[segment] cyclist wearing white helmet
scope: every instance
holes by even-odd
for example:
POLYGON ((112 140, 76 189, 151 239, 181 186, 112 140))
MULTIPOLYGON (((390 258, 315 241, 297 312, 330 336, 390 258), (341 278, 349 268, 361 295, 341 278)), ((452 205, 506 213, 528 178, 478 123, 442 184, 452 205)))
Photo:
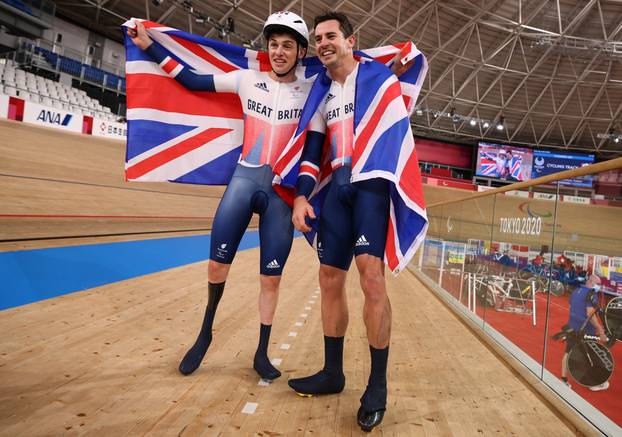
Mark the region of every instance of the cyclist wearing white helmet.
MULTIPOLYGON (((136 45, 147 52, 169 75, 191 90, 238 93, 244 114, 244 141, 240 161, 216 212, 212 227, 210 257, 208 268, 209 296, 201 330, 195 343, 188 351, 179 366, 179 371, 186 375, 195 371, 199 366, 212 340, 212 326, 218 304, 223 293, 230 266, 253 213, 259 213, 260 259, 260 287, 259 310, 261 326, 259 343, 254 359, 254 368, 263 379, 275 379, 282 373, 269 362, 267 351, 271 328, 277 304, 279 287, 282 271, 290 252, 293 236, 291 209, 272 189, 273 166, 295 131, 313 81, 296 78, 295 66, 305 56, 308 44, 308 29, 302 17, 287 11, 280 11, 270 16, 264 26, 271 71, 239 70, 217 75, 203 75, 197 74, 176 61, 173 55, 151 40, 142 24, 137 21, 135 29, 128 29, 128 34, 136 45)), ((314 139, 316 132, 309 132, 308 138, 314 139)), ((317 134, 317 138, 321 141, 323 135, 317 134)))

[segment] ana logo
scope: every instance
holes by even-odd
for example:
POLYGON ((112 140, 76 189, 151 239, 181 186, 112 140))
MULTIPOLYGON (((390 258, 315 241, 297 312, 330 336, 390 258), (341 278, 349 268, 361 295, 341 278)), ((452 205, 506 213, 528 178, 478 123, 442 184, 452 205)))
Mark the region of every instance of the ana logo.
POLYGON ((72 116, 71 114, 66 114, 62 119, 60 113, 55 112, 47 110, 41 110, 39 114, 35 120, 40 121, 47 123, 54 124, 62 126, 67 126, 71 122, 72 116))
POLYGON ((274 260, 267 264, 266 267, 266 268, 270 268, 272 269, 281 267, 275 258, 274 260))
POLYGON ((368 241, 364 235, 361 235, 357 241, 355 246, 357 247, 360 246, 369 246, 369 242, 368 241))
POLYGON ((535 218, 539 217, 544 218, 549 218, 553 216, 552 212, 550 211, 549 211, 545 213, 536 212, 532 210, 529 204, 529 202, 524 202, 520 204, 518 208, 521 212, 525 213, 530 217, 535 218))
POLYGON ((262 91, 268 92, 267 84, 264 82, 259 82, 261 83, 256 83, 255 86, 256 87, 259 89, 264 90, 262 91))

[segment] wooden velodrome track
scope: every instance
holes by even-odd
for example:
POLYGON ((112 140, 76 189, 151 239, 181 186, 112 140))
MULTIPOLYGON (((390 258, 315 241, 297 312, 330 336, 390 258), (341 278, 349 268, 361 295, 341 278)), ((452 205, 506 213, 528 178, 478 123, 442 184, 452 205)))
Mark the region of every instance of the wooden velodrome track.
MULTIPOLYGON (((299 398, 286 386, 287 377, 305 375, 320 368, 323 362, 320 302, 316 296, 318 263, 314 254, 302 239, 296 240, 286 269, 269 352, 272 358, 282 358, 283 377, 263 387, 251 366, 258 333, 257 296, 258 249, 245 250, 237 255, 215 323, 215 339, 201 369, 187 378, 177 373, 176 366, 197 332, 206 300, 206 262, 200 262, 0 312, 0 435, 70 435, 86 433, 94 435, 359 435, 355 415, 369 370, 369 356, 362 317, 362 298, 355 269, 349 276, 347 287, 351 315, 345 350, 346 390, 340 395, 312 398, 299 398), (253 415, 241 412, 248 402, 258 404, 253 415)), ((123 143, 67 134, 0 120, 0 240, 87 235, 134 234, 117 236, 0 242, 0 251, 168 236, 136 233, 208 228, 222 189, 168 184, 129 184, 122 181, 123 143)), ((390 435, 530 435, 565 436, 578 431, 516 375, 408 271, 387 279, 394 317, 389 368, 389 405, 380 433, 390 435)))

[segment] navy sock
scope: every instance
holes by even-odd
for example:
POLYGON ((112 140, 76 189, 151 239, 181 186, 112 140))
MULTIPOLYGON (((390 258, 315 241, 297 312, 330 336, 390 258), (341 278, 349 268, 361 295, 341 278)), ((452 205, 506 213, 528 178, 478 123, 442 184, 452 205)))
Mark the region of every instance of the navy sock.
POLYGON ((361 405, 364 411, 372 412, 386 409, 387 389, 387 379, 386 377, 389 349, 388 345, 385 349, 376 349, 370 345, 371 365, 371 370, 366 390, 361 399, 361 405))
POLYGON ((224 291, 225 282, 215 284, 210 282, 208 286, 209 297, 207 306, 205 312, 202 326, 199 334, 193 346, 187 352, 179 366, 180 373, 187 375, 195 371, 200 366, 201 362, 211 343, 212 339, 212 327, 217 307, 224 291))
POLYGON ((325 359, 324 370, 330 373, 336 373, 343 374, 343 353, 344 337, 334 337, 324 336, 325 354, 325 359))
POLYGON ((272 365, 267 355, 267 351, 271 330, 271 325, 260 324, 260 338, 256 353, 255 353, 253 366, 261 378, 272 380, 281 376, 281 372, 272 365))

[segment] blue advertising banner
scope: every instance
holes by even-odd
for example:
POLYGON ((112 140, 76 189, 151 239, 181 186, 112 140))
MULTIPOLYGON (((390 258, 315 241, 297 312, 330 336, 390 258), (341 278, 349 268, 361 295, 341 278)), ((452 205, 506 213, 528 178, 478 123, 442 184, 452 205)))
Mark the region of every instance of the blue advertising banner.
MULTIPOLYGON (((535 178, 563 171, 585 166, 594 163, 594 155, 581 154, 561 153, 542 150, 534 150, 534 156, 532 174, 532 178, 535 178)), ((592 175, 559 181, 561 185, 592 188, 592 175)))

